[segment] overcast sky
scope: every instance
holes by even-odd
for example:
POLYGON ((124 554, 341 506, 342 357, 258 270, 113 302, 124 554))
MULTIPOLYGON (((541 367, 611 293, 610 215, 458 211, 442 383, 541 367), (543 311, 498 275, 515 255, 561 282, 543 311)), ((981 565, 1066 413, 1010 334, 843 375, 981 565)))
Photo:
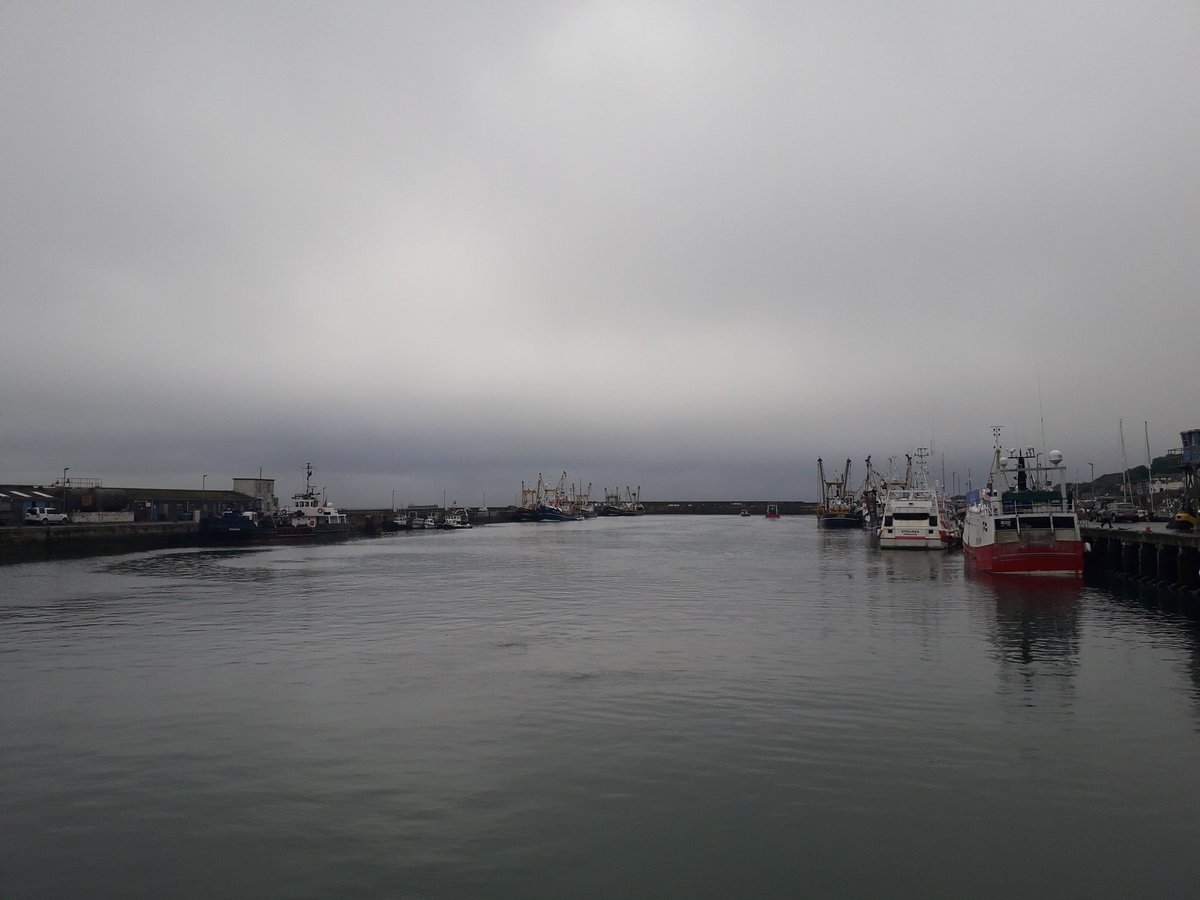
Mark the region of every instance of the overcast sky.
POLYGON ((817 461, 881 461, 933 441, 936 476, 979 479, 990 459, 991 424, 1006 425, 1005 443, 1061 448, 1073 476, 1121 469, 1120 419, 1131 465, 1160 454, 1200 421, 1196 398, 1200 269, 1200 6, 1189 0, 1038 0, 1034 2, 452 2, 0 2, 0 247, 4 348, 0 369, 0 482, 48 482, 70 470, 115 485, 228 487, 230 477, 265 472, 284 497, 300 486, 309 460, 334 503, 346 506, 411 502, 507 503, 540 472, 605 487, 641 484, 645 498, 815 498, 817 461))

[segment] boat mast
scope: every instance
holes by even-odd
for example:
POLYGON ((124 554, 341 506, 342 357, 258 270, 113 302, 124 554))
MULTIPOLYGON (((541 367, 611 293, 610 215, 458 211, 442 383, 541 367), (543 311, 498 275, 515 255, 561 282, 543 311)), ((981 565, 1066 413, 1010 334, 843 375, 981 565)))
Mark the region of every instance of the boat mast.
POLYGON ((1146 507, 1148 512, 1151 512, 1153 508, 1152 489, 1153 482, 1152 477, 1152 459, 1148 437, 1148 421, 1144 420, 1144 433, 1146 445, 1147 459, 1147 486, 1146 507))
POLYGON ((1119 418, 1119 430, 1123 464, 1122 481, 1122 500, 1129 501, 1129 493, 1128 464, 1125 443, 1123 433, 1123 420, 1119 418))

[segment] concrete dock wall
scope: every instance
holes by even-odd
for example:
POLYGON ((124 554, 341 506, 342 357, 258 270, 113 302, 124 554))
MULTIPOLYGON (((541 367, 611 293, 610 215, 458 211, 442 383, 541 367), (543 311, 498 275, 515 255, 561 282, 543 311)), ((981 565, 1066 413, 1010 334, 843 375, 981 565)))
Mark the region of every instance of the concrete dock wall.
POLYGON ((198 543, 200 524, 192 522, 169 522, 165 523, 129 523, 96 525, 80 524, 41 526, 32 525, 0 529, 0 564, 52 558, 123 552, 162 547, 194 545, 198 543))
POLYGON ((1082 530, 1084 539, 1091 547, 1084 563, 1090 568, 1117 573, 1144 581, 1191 591, 1200 590, 1200 536, 1188 533, 1100 528, 1086 525, 1082 530))
MULTIPOLYGON (((49 526, 31 525, 0 528, 0 564, 77 556, 99 555, 165 547, 198 546, 204 542, 203 524, 193 521, 53 525, 49 526)), ((744 505, 752 515, 764 516, 768 501, 649 501, 643 503, 647 515, 738 515, 744 505)), ((355 534, 369 536, 384 532, 395 514, 391 510, 347 510, 355 534)), ((475 525, 496 524, 513 521, 513 508, 498 507, 484 512, 469 510, 469 519, 475 525)), ((814 515, 816 503, 808 501, 769 501, 776 504, 784 517, 814 515)))

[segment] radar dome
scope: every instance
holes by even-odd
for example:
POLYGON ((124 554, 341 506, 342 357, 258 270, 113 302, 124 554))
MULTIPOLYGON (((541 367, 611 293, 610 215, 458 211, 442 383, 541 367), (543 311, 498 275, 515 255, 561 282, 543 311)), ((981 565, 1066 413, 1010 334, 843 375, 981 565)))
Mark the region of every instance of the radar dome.
POLYGON ((1049 461, 1056 466, 1062 463, 1063 455, 1059 450, 1053 450, 1048 454, 1049 461))

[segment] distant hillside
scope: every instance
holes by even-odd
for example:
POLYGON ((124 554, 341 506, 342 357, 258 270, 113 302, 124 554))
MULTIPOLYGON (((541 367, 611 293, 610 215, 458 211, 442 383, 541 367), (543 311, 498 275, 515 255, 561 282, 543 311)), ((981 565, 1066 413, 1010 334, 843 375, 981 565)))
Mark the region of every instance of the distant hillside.
MULTIPOLYGON (((1180 455, 1168 455, 1154 458, 1152 462, 1153 477, 1178 478, 1180 474, 1180 455)), ((1098 476, 1089 486, 1096 494, 1119 494, 1122 486, 1122 475, 1119 471, 1098 476)), ((1147 467, 1143 465, 1129 467, 1128 478, 1130 484, 1144 484, 1147 480, 1147 467)))

